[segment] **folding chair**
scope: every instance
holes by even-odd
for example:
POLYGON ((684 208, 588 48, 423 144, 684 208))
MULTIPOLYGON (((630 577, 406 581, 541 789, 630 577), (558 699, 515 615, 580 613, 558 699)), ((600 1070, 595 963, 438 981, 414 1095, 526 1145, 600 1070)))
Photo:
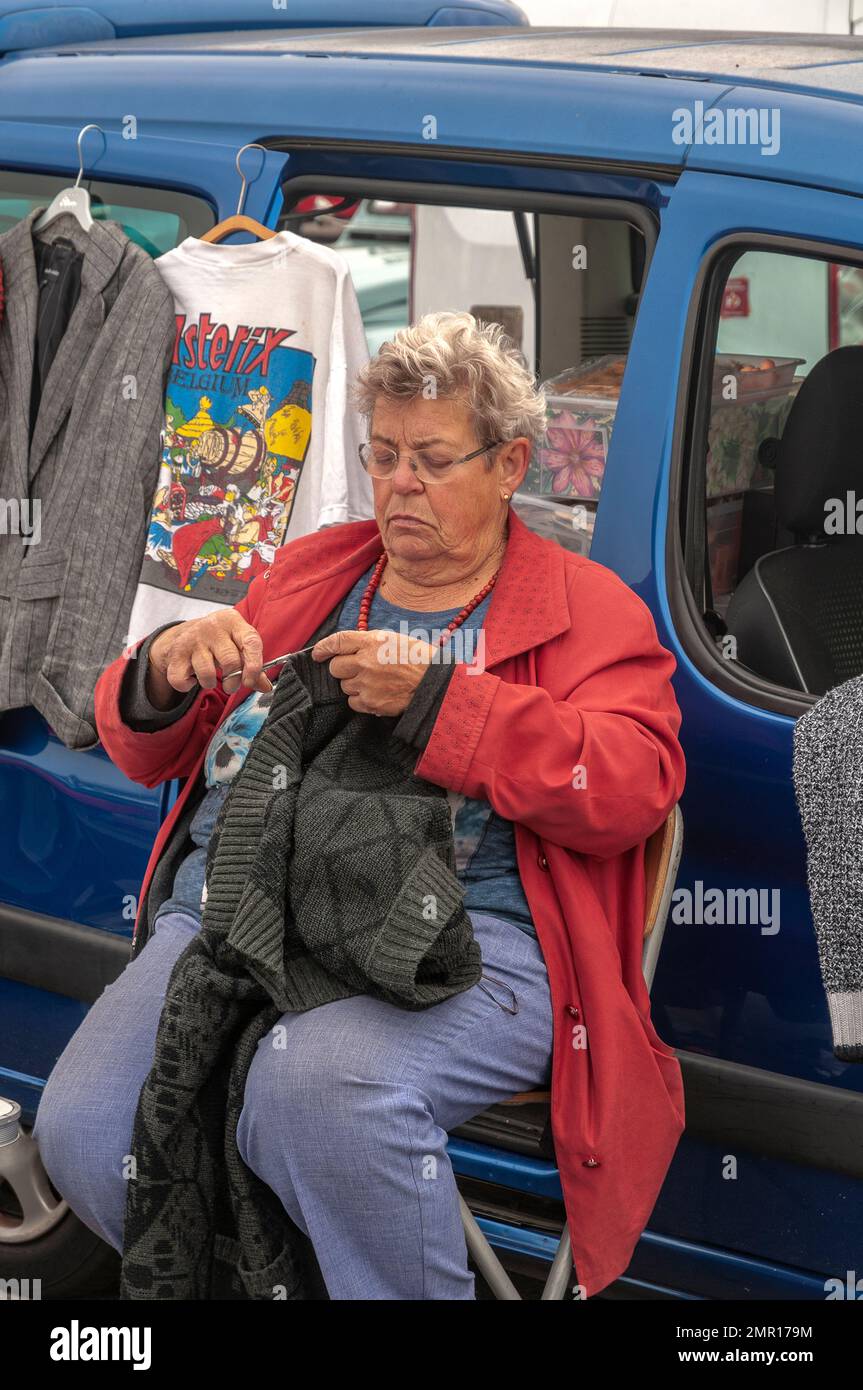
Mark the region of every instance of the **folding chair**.
MULTIPOLYGON (((651 989, 682 851, 683 821, 679 806, 675 806, 666 821, 645 843, 646 908, 642 967, 648 993, 651 989)), ((520 1296, 461 1193, 458 1197, 468 1250, 478 1270, 497 1300, 521 1300, 520 1296)), ((563 1300, 566 1296, 573 1268, 569 1230, 565 1223, 541 1296, 542 1300, 563 1300)), ((550 1090, 536 1090, 518 1094, 500 1104, 515 1106, 543 1102, 550 1104, 550 1090)))

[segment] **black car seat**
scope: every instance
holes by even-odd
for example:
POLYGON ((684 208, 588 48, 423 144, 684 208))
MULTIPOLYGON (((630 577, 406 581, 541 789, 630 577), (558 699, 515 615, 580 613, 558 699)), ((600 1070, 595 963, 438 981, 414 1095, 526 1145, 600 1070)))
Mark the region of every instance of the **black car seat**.
POLYGON ((738 661, 775 683, 819 695, 863 671, 863 346, 848 346, 831 351, 815 365, 798 390, 776 452, 775 503, 778 522, 795 537, 793 545, 762 555, 738 585, 726 613, 727 630, 736 638, 738 661), (840 499, 844 515, 849 491, 852 505, 861 499, 860 534, 825 534, 826 505, 830 499, 840 499))

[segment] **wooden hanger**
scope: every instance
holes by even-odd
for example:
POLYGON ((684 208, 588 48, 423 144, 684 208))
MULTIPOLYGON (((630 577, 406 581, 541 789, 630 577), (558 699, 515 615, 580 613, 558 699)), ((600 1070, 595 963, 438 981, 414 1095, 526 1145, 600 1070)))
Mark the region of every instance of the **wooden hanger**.
POLYGON ((267 150, 259 144, 251 143, 244 146, 239 150, 235 161, 237 170, 242 179, 242 184, 236 213, 220 221, 200 238, 202 242, 217 243, 234 232, 246 231, 262 240, 270 239, 276 235, 275 230, 267 227, 242 212, 247 190, 247 179, 241 168, 240 161, 241 156, 248 148, 258 148, 266 154, 267 150))
POLYGON ((247 231, 262 240, 268 240, 277 234, 274 229, 266 227, 258 221, 243 214, 236 214, 230 216, 219 223, 199 239, 205 242, 213 243, 218 242, 232 233, 242 231, 247 231))

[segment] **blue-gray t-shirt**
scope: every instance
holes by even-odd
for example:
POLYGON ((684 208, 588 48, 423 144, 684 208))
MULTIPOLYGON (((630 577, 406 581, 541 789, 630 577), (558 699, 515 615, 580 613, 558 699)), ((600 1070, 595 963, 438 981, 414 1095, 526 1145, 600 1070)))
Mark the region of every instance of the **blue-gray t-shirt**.
MULTIPOLYGON (((535 936, 535 929, 517 868, 513 823, 496 814, 489 803, 447 790, 453 828, 457 874, 465 889, 465 910, 503 918, 535 936)), ((207 789, 191 823, 190 834, 196 848, 182 861, 175 876, 172 895, 159 907, 156 918, 169 911, 201 912, 208 840, 232 780, 244 760, 251 742, 263 724, 272 699, 272 692, 251 692, 212 736, 205 758, 204 775, 207 789)), ((395 606, 382 597, 378 589, 369 608, 368 627, 414 635, 424 641, 434 641, 460 608, 421 613, 395 606)), ((361 599, 375 566, 370 567, 345 598, 338 620, 338 630, 356 630, 361 599)), ((492 600, 490 593, 460 626, 451 641, 455 642, 459 632, 478 634, 492 600)), ((465 661, 472 659, 478 638, 463 636, 465 661)))

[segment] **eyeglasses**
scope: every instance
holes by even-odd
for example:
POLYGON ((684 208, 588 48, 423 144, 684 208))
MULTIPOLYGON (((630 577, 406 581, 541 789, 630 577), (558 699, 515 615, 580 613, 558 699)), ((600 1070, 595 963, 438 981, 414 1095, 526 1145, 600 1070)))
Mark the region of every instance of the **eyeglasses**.
MULTIPOLYGON (((421 482, 433 484, 445 481, 456 467, 505 442, 499 439, 459 458, 453 459, 433 451, 422 450, 408 457, 409 464, 421 482)), ((398 465, 399 455, 396 451, 366 442, 359 447, 360 460, 365 470, 373 477, 382 478, 391 477, 398 465)))

